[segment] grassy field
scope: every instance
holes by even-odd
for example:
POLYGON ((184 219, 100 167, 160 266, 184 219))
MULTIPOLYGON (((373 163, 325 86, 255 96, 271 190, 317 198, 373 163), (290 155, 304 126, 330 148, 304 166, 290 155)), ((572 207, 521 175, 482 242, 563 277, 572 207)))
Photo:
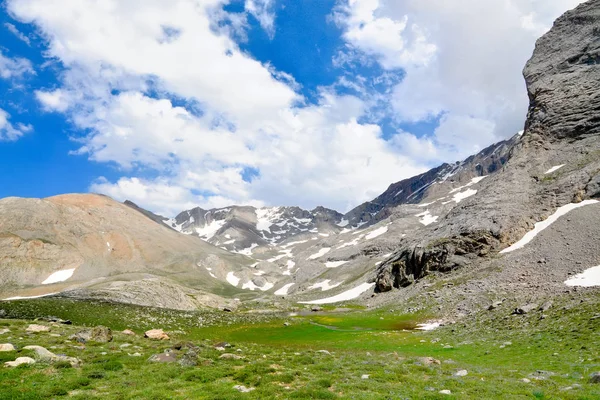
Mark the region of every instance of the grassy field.
POLYGON ((255 315, 215 312, 184 312, 59 299, 38 299, 0 304, 10 319, 0 319, 0 330, 7 328, 11 331, 0 336, 0 343, 11 343, 17 347, 17 352, 0 352, 0 362, 11 361, 20 356, 33 356, 23 346, 40 345, 55 353, 81 358, 83 365, 78 369, 64 363, 46 364, 42 363, 14 368, 0 368, 0 399, 39 399, 58 398, 87 399, 239 399, 336 399, 600 399, 600 384, 589 383, 590 373, 600 370, 600 319, 595 318, 598 304, 588 303, 572 308, 555 306, 543 320, 537 315, 507 317, 506 313, 490 313, 467 324, 455 324, 430 332, 414 331, 414 325, 427 319, 427 315, 400 315, 389 309, 340 313, 329 312, 292 317, 287 314, 255 315), (72 342, 67 338, 84 326, 104 325, 113 329, 114 341, 105 344, 72 342), (53 324, 42 321, 35 322, 52 327, 49 333, 30 334, 24 331, 35 317, 53 316, 71 320, 73 325, 53 324), (193 366, 148 362, 150 356, 169 351, 193 366), (168 342, 143 339, 143 331, 161 327, 172 337, 168 342), (139 335, 131 337, 118 332, 126 328, 133 329, 139 335), (254 390, 242 394, 235 385, 241 385, 254 390), (468 371, 466 376, 456 376, 461 369, 468 371))

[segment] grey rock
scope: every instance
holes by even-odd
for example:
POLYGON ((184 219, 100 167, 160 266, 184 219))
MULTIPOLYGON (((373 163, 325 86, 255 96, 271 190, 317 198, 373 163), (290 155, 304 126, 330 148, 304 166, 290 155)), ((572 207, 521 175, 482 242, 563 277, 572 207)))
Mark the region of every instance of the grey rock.
POLYGON ((220 359, 233 360, 239 360, 243 359, 243 357, 235 354, 229 353, 224 353, 219 357, 220 359))
POLYGON ((468 375, 468 371, 466 370, 460 370, 456 372, 455 371, 454 376, 459 377, 463 377, 468 375))
POLYGON ((4 318, 8 315, 7 314, 6 310, 2 309, 0 309, 0 318, 4 318))
POLYGON ((78 358, 61 355, 57 355, 51 352, 45 348, 40 346, 33 345, 22 348, 26 350, 30 350, 35 352, 37 361, 44 363, 69 362, 73 367, 79 367, 83 363, 78 358))
POLYGON ((595 384, 599 384, 600 382, 600 372, 595 372, 590 375, 590 377, 589 382, 595 384))
POLYGON ((103 326, 97 326, 97 327, 85 329, 75 334, 70 337, 71 340, 75 340, 82 343, 90 342, 105 343, 111 342, 113 339, 113 337, 111 329, 103 326))
POLYGON ((255 390, 256 389, 252 387, 248 388, 242 385, 235 385, 233 388, 243 393, 248 393, 255 390))
POLYGON ((600 133, 600 120, 596 111, 600 108, 600 71, 598 67, 600 61, 600 43, 598 39, 598 30, 600 26, 600 1, 591 0, 564 14, 556 20, 551 30, 537 41, 534 53, 524 69, 524 74, 531 102, 527 118, 526 130, 532 134, 553 139, 596 134, 600 133))
POLYGON ((527 304, 516 308, 513 312, 513 314, 520 315, 524 315, 529 313, 537 309, 539 305, 535 304, 527 304))
POLYGON ((5 366, 10 367, 17 367, 21 365, 28 364, 35 364, 35 360, 29 357, 20 357, 13 361, 5 362, 5 366))
POLYGON ((8 352, 15 351, 16 349, 13 344, 7 343, 5 344, 0 344, 0 352, 8 352))
POLYGON ((166 353, 161 353, 153 355, 148 359, 149 362, 160 363, 173 363, 177 362, 177 358, 175 354, 168 352, 166 353))
POLYGON ((35 333, 48 332, 52 329, 50 327, 42 325, 34 324, 30 324, 26 330, 26 332, 35 333))

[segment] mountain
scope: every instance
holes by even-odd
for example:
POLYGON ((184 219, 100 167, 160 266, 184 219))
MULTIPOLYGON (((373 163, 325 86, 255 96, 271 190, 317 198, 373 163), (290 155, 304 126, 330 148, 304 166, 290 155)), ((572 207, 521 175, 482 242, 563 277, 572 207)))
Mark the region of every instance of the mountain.
POLYGON ((0 199, 0 294, 5 297, 57 294, 64 296, 99 299, 184 309, 206 306, 236 306, 239 302, 285 309, 297 303, 322 304, 351 300, 364 305, 405 304, 427 305, 454 318, 482 308, 492 298, 533 299, 562 291, 568 275, 597 264, 599 204, 591 200, 600 197, 600 148, 599 131, 600 48, 600 0, 592 0, 563 15, 539 41, 523 72, 530 100, 525 130, 456 164, 444 164, 421 175, 392 184, 384 193, 344 214, 321 207, 310 211, 295 207, 256 208, 242 205, 209 210, 194 207, 169 220, 128 202, 121 204, 99 195, 68 195, 45 199, 0 199))
POLYGON ((232 206, 227 208, 204 210, 198 207, 190 210, 184 211, 172 219, 161 219, 166 225, 182 233, 196 235, 208 242, 227 250, 243 254, 250 255, 254 248, 280 244, 291 237, 304 233, 330 233, 339 231, 343 216, 338 212, 322 207, 318 207, 311 211, 304 210, 298 207, 282 207, 260 208, 245 206, 232 206))
POLYGON ((245 258, 214 247, 195 237, 185 236, 158 224, 131 208, 105 196, 91 195, 65 195, 42 199, 7 198, 0 200, 0 263, 2 270, 0 277, 0 291, 3 297, 29 297, 61 292, 65 295, 96 298, 173 308, 194 308, 205 305, 222 305, 230 302, 215 294, 221 285, 212 281, 206 266, 224 265, 231 270, 249 263, 245 258))

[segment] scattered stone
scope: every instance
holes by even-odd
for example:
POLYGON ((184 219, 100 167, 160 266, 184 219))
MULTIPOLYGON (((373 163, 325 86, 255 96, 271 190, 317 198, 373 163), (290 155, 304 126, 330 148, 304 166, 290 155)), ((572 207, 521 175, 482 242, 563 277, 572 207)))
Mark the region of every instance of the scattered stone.
POLYGON ((243 359, 243 357, 235 354, 229 353, 224 353, 219 357, 220 359, 235 360, 239 360, 243 359))
POLYGON ((2 329, 0 329, 0 335, 5 334, 10 332, 10 330, 6 328, 2 329))
POLYGON ((20 357, 13 361, 5 362, 5 366, 10 367, 17 367, 21 365, 28 364, 35 364, 35 360, 29 357, 20 357))
POLYGON ((6 310, 2 309, 0 309, 0 318, 4 318, 8 315, 7 314, 6 310))
POLYGON ((453 349, 454 347, 450 345, 446 345, 442 347, 445 349, 453 349))
POLYGON ((16 349, 12 344, 6 343, 8 344, 0 344, 0 352, 6 352, 15 351, 16 349))
POLYGON ((589 381, 590 383, 599 384, 600 382, 600 372, 595 372, 590 375, 590 379, 589 381))
POLYGON ((148 360, 149 362, 166 363, 173 363, 177 361, 177 360, 176 356, 172 353, 168 352, 167 353, 163 353, 152 355, 148 360))
POLYGON ((71 336, 69 339, 74 340, 80 343, 94 342, 101 343, 105 343, 112 342, 113 338, 111 329, 103 326, 98 326, 93 328, 85 329, 71 336))
POLYGON ((178 361, 178 364, 182 366, 183 367, 194 367, 198 365, 198 355, 195 349, 190 348, 178 361))
POLYGON ((232 309, 228 307, 224 307, 223 310, 225 312, 230 312, 234 311, 232 309))
POLYGON ((216 347, 214 348, 218 351, 225 351, 227 350, 223 347, 216 347))
POLYGON ((284 322, 284 324, 283 325, 287 327, 291 325, 289 322, 284 322))
POLYGON ((461 370, 457 371, 454 375, 454 376, 459 377, 463 377, 468 375, 468 371, 466 370, 461 370))
POLYGON ((26 332, 35 333, 45 332, 49 332, 51 328, 47 326, 34 324, 30 324, 26 330, 26 332))
POLYGON ((132 330, 128 329, 125 330, 120 333, 127 335, 134 336, 137 335, 132 330))
POLYGON ((521 382, 526 383, 530 383, 531 381, 532 380, 525 378, 523 378, 522 377, 521 382))
POLYGON ((131 346, 131 344, 129 343, 126 343, 122 344, 119 346, 121 349, 126 348, 131 346))
POLYGON ((440 390, 439 393, 442 394, 446 395, 450 395, 452 394, 450 390, 440 390))
POLYGON ((417 359, 418 362, 423 365, 441 365, 441 362, 438 360, 431 357, 421 357, 417 359))
POLYGON ((322 310, 323 309, 319 306, 312 306, 311 309, 312 312, 318 312, 322 310))
POLYGON ((529 313, 535 310, 538 306, 537 304, 527 304, 520 307, 515 308, 515 311, 514 309, 513 314, 518 315, 524 315, 529 313))
POLYGON ((226 348, 232 348, 233 346, 232 344, 225 342, 220 342, 216 344, 215 343, 215 347, 226 348))
POLYGON ((370 378, 370 375, 368 374, 363 374, 362 376, 361 374, 361 379, 366 380, 370 378))
POLYGON ((140 353, 136 352, 137 353, 129 354, 129 355, 133 357, 141 357, 142 355, 140 353))
POLYGON ((248 388, 242 385, 235 385, 233 388, 243 393, 247 393, 252 391, 256 389, 252 387, 250 388, 248 388))
POLYGON ((552 307, 553 303, 551 301, 547 301, 543 303, 541 307, 540 305, 539 311, 544 312, 548 310, 552 307))
POLYGON ((38 361, 45 363, 68 362, 74 367, 78 367, 81 365, 81 361, 78 358, 61 355, 57 355, 51 352, 45 348, 40 346, 33 345, 24 347, 23 349, 28 350, 34 351, 36 353, 36 357, 38 361))
POLYGON ((488 307, 488 310, 493 310, 497 308, 501 305, 502 305, 502 301, 497 301, 493 303, 488 307))
POLYGON ((168 335, 161 329, 151 329, 153 330, 146 331, 144 337, 156 340, 168 340, 170 339, 168 335))
POLYGON ((536 372, 529 375, 532 379, 537 380, 544 380, 551 376, 555 375, 555 373, 548 371, 541 370, 537 370, 536 372))
POLYGON ((328 355, 332 355, 331 354, 329 351, 325 350, 319 350, 315 352, 324 354, 328 355))

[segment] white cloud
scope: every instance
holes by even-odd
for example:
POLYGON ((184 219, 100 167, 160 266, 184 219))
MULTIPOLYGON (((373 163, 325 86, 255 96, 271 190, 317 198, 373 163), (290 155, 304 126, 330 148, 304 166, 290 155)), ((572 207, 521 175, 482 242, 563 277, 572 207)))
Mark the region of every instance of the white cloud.
POLYGON ((94 161, 116 163, 125 175, 115 182, 100 180, 92 184, 91 190, 105 193, 122 200, 128 198, 146 207, 169 215, 193 205, 208 207, 232 204, 293 204, 310 208, 320 204, 343 210, 376 196, 392 182, 423 171, 424 166, 395 153, 395 147, 383 139, 379 126, 356 122, 366 111, 365 103, 354 96, 340 96, 327 89, 321 91, 318 104, 306 105, 306 100, 296 92, 299 86, 293 78, 253 59, 232 40, 232 32, 218 24, 215 18, 232 21, 221 9, 222 1, 213 0, 200 6, 193 0, 117 2, 38 0, 10 0, 8 6, 13 15, 25 23, 35 23, 48 41, 49 55, 58 59, 66 66, 62 88, 50 91, 40 91, 35 94, 46 109, 65 112, 76 125, 88 133, 78 151, 94 161), (250 183, 243 178, 247 167, 260 172, 250 183))
POLYGON ((36 99, 40 102, 45 111, 52 111, 63 112, 67 110, 69 106, 69 102, 68 95, 62 89, 57 89, 52 91, 35 91, 35 95, 36 99))
POLYGON ((403 68, 415 65, 427 65, 435 55, 437 49, 435 44, 428 42, 421 28, 417 25, 409 22, 408 15, 397 20, 384 16, 379 16, 375 14, 380 6, 380 0, 348 0, 339 7, 335 15, 335 21, 345 29, 344 39, 354 47, 370 55, 376 56, 384 68, 403 68))
POLYGON ((19 39, 24 42, 28 45, 30 45, 30 39, 26 35, 19 31, 17 27, 13 24, 7 22, 7 23, 4 24, 5 28, 19 39))
POLYGON ((2 109, 0 109, 0 142, 5 141, 15 141, 24 135, 32 131, 33 126, 20 123, 14 125, 9 121, 10 117, 9 113, 2 109))
POLYGON ((403 68, 407 76, 394 88, 391 101, 397 120, 405 122, 429 121, 442 115, 441 124, 432 137, 417 140, 435 144, 441 160, 452 161, 463 157, 494 142, 513 135, 523 127, 528 101, 521 72, 525 63, 532 53, 536 39, 551 27, 553 21, 565 11, 578 5, 583 0, 496 0, 492 1, 468 0, 395 1, 387 0, 345 0, 340 2, 341 12, 336 13, 336 20, 345 29, 344 38, 353 49, 375 56, 384 69, 403 68), (449 139, 457 140, 452 144, 449 139))
POLYGON ((0 77, 4 79, 11 79, 18 78, 26 74, 33 74, 34 72, 33 68, 30 61, 26 59, 22 58, 12 58, 4 56, 0 50, 0 77))
POLYGON ((273 10, 275 0, 245 0, 245 10, 255 17, 259 22, 261 26, 267 33, 272 39, 275 32, 275 14, 273 10))

